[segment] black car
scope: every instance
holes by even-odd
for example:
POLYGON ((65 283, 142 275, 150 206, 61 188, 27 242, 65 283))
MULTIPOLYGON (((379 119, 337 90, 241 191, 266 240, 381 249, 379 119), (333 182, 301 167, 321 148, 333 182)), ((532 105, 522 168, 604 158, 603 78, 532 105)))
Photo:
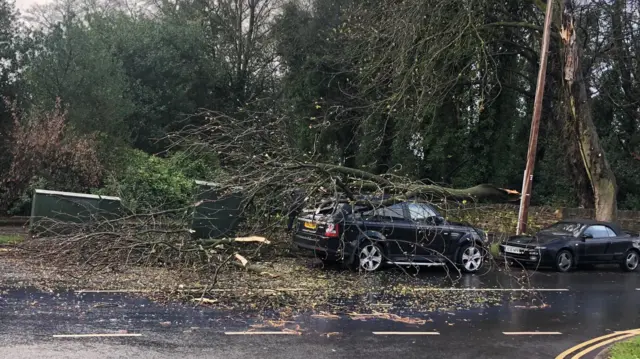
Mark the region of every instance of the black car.
POLYGON ((579 265, 586 264, 619 264, 624 271, 635 271, 640 261, 640 238, 625 232, 615 224, 588 220, 564 220, 556 223, 540 231, 533 236, 513 236, 499 246, 500 254, 508 260, 525 265, 550 266, 561 272, 566 272, 579 265))
POLYGON ((448 264, 458 265, 464 272, 476 272, 481 269, 485 259, 487 236, 483 231, 472 227, 446 221, 431 204, 406 201, 385 206, 366 205, 353 207, 346 203, 329 203, 299 217, 295 228, 294 243, 300 248, 315 252, 323 261, 342 261, 354 268, 360 267, 363 271, 374 271, 385 265, 418 266, 444 266, 448 264))

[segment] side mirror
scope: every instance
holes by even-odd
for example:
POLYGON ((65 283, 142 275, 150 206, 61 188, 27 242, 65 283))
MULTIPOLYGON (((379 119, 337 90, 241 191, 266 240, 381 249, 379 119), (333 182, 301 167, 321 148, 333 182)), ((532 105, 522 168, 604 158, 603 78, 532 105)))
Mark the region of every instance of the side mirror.
POLYGON ((583 233, 582 238, 583 240, 590 239, 594 238, 592 234, 588 233, 584 234, 583 233))

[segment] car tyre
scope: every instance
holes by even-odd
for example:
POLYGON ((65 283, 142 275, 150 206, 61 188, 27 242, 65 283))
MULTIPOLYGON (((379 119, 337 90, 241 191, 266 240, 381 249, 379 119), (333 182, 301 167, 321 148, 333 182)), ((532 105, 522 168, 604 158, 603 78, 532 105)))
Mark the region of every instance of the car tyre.
POLYGON ((485 254, 486 252, 483 247, 478 246, 474 244, 466 244, 460 249, 458 257, 458 264, 463 272, 468 273, 476 273, 483 267, 485 259, 485 254))
POLYGON ((629 249, 625 254, 621 263, 620 262, 621 269, 625 271, 630 272, 636 271, 640 263, 640 255, 638 251, 633 249, 629 249))
POLYGON ((573 255, 570 251, 566 250, 561 250, 556 254, 556 259, 554 265, 556 271, 561 272, 567 272, 572 269, 574 262, 573 255))
POLYGON ((381 268, 383 264, 384 257, 384 253, 382 247, 378 244, 372 241, 364 241, 359 247, 356 253, 354 260, 352 264, 354 268, 357 268, 366 272, 373 272, 381 268))

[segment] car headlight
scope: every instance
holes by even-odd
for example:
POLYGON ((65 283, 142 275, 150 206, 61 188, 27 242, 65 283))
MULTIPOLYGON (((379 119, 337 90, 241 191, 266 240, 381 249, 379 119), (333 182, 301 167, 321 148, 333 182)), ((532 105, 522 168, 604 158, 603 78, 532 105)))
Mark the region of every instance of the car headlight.
POLYGON ((543 250, 547 248, 544 246, 537 246, 533 249, 538 250, 543 250))

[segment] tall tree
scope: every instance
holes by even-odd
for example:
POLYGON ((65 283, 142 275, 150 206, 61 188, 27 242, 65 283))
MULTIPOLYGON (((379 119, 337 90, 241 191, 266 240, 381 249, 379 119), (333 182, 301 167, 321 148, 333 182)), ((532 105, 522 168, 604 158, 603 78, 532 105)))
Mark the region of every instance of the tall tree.
POLYGON ((578 33, 575 12, 576 5, 570 0, 564 0, 560 33, 563 45, 563 69, 565 85, 565 104, 568 108, 568 115, 567 120, 573 132, 574 137, 573 141, 577 141, 579 153, 594 193, 594 199, 597 219, 610 221, 615 219, 617 208, 617 186, 615 176, 608 161, 593 120, 593 112, 585 73, 586 67, 583 63, 582 35, 578 33))
MULTIPOLYGON (((18 92, 19 79, 17 69, 18 65, 16 56, 17 50, 16 45, 17 35, 17 15, 13 3, 8 0, 0 0, 0 137, 5 137, 10 131, 13 122, 10 103, 16 100, 18 92)), ((4 173, 8 170, 9 163, 7 141, 0 141, 0 175, 4 173)))

